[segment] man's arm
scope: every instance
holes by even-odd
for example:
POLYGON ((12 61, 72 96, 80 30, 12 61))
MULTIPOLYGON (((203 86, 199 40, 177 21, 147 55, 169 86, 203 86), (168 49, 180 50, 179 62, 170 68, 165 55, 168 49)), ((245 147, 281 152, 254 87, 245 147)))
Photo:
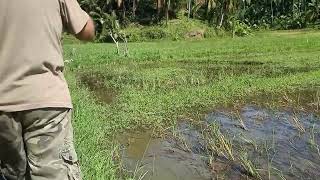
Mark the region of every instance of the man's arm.
POLYGON ((61 16, 63 21, 64 27, 66 31, 72 34, 78 39, 84 41, 90 41, 94 40, 95 36, 95 30, 94 23, 90 16, 83 10, 81 8, 77 0, 59 0, 60 4, 61 16))
POLYGON ((93 41, 95 38, 95 28, 94 23, 91 17, 90 19, 89 17, 88 21, 81 31, 77 34, 74 36, 78 39, 84 41, 93 41))

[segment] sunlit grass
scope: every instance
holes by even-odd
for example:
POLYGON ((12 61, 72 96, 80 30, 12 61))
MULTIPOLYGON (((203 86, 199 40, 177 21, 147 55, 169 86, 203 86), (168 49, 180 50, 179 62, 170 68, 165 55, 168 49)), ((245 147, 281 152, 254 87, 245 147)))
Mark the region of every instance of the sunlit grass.
MULTIPOLYGON (((153 128, 162 132, 169 126, 173 126, 178 119, 195 116, 201 118, 202 114, 218 106, 235 103, 240 99, 262 94, 272 94, 277 95, 303 88, 318 88, 320 84, 320 34, 314 32, 288 35, 268 32, 244 38, 219 38, 200 41, 189 41, 173 42, 167 41, 129 44, 130 53, 128 57, 118 56, 113 44, 65 44, 65 58, 68 62, 66 75, 71 89, 74 102, 74 121, 78 148, 85 179, 119 179, 119 169, 117 161, 117 145, 113 140, 115 136, 127 129, 143 128, 148 129, 153 128), (117 92, 115 99, 111 104, 102 104, 97 101, 92 91, 80 82, 80 76, 85 76, 89 78, 98 78, 105 86, 117 92)), ((218 131, 212 131, 216 133, 217 143, 229 159, 235 159, 230 142, 226 141, 223 134, 218 131)), ((243 157, 243 162, 252 174, 256 174, 250 163, 243 157)), ((295 120, 298 129, 303 130, 295 120)))

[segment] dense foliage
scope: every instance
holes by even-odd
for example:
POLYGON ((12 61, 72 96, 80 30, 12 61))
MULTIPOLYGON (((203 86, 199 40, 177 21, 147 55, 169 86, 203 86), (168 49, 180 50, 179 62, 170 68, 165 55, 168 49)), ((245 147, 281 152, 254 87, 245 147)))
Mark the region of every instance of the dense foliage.
MULTIPOLYGON (((121 25, 122 29, 134 25, 161 25, 165 27, 170 19, 196 19, 200 20, 207 25, 216 29, 221 29, 233 32, 233 35, 248 35, 249 29, 256 28, 294 29, 304 28, 309 25, 313 25, 317 23, 320 15, 320 0, 115 0, 80 0, 81 6, 88 12, 90 12, 97 24, 98 33, 101 34, 100 40, 105 41, 109 31, 114 28, 109 21, 118 21, 121 25)), ((156 37, 163 37, 163 32, 156 31, 156 37)))

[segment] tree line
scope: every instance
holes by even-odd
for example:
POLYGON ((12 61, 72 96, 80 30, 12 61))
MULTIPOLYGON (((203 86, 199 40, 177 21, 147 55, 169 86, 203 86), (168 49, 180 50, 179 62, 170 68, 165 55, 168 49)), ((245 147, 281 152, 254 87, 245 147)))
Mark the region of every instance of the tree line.
POLYGON ((318 23, 320 15, 320 0, 79 0, 82 7, 93 16, 100 32, 110 28, 125 27, 132 23, 144 25, 151 25, 168 22, 171 19, 175 19, 182 16, 189 19, 199 19, 211 26, 217 28, 223 28, 230 31, 237 24, 244 24, 249 27, 258 28, 294 29, 307 27, 309 24, 313 25, 318 23))

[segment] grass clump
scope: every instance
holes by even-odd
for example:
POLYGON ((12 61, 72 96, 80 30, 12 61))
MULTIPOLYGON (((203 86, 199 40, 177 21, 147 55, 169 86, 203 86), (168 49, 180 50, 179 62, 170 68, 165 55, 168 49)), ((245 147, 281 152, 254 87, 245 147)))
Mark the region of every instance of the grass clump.
POLYGON ((170 20, 167 24, 163 24, 151 26, 145 26, 137 25, 133 24, 123 30, 127 34, 129 42, 137 42, 157 40, 174 40, 174 41, 178 40, 182 40, 190 38, 206 38, 215 37, 216 35, 215 30, 214 32, 214 27, 211 27, 204 23, 199 20, 196 20, 183 18, 181 19, 170 20))
POLYGON ((77 151, 80 161, 82 171, 85 179, 92 180, 114 180, 118 179, 117 177, 118 165, 114 163, 114 158, 117 153, 117 145, 106 141, 106 135, 108 130, 111 130, 105 122, 105 117, 108 113, 108 109, 96 103, 91 97, 92 96, 89 91, 85 88, 79 88, 79 85, 76 80, 74 74, 67 72, 67 78, 72 95, 74 107, 73 116, 73 122, 75 134, 77 151))
POLYGON ((232 161, 235 161, 234 151, 232 146, 233 146, 232 142, 230 139, 226 138, 224 134, 220 131, 220 128, 218 124, 211 124, 209 128, 209 133, 210 133, 207 139, 209 139, 208 145, 209 143, 209 148, 219 156, 221 156, 221 155, 228 159, 232 161))

